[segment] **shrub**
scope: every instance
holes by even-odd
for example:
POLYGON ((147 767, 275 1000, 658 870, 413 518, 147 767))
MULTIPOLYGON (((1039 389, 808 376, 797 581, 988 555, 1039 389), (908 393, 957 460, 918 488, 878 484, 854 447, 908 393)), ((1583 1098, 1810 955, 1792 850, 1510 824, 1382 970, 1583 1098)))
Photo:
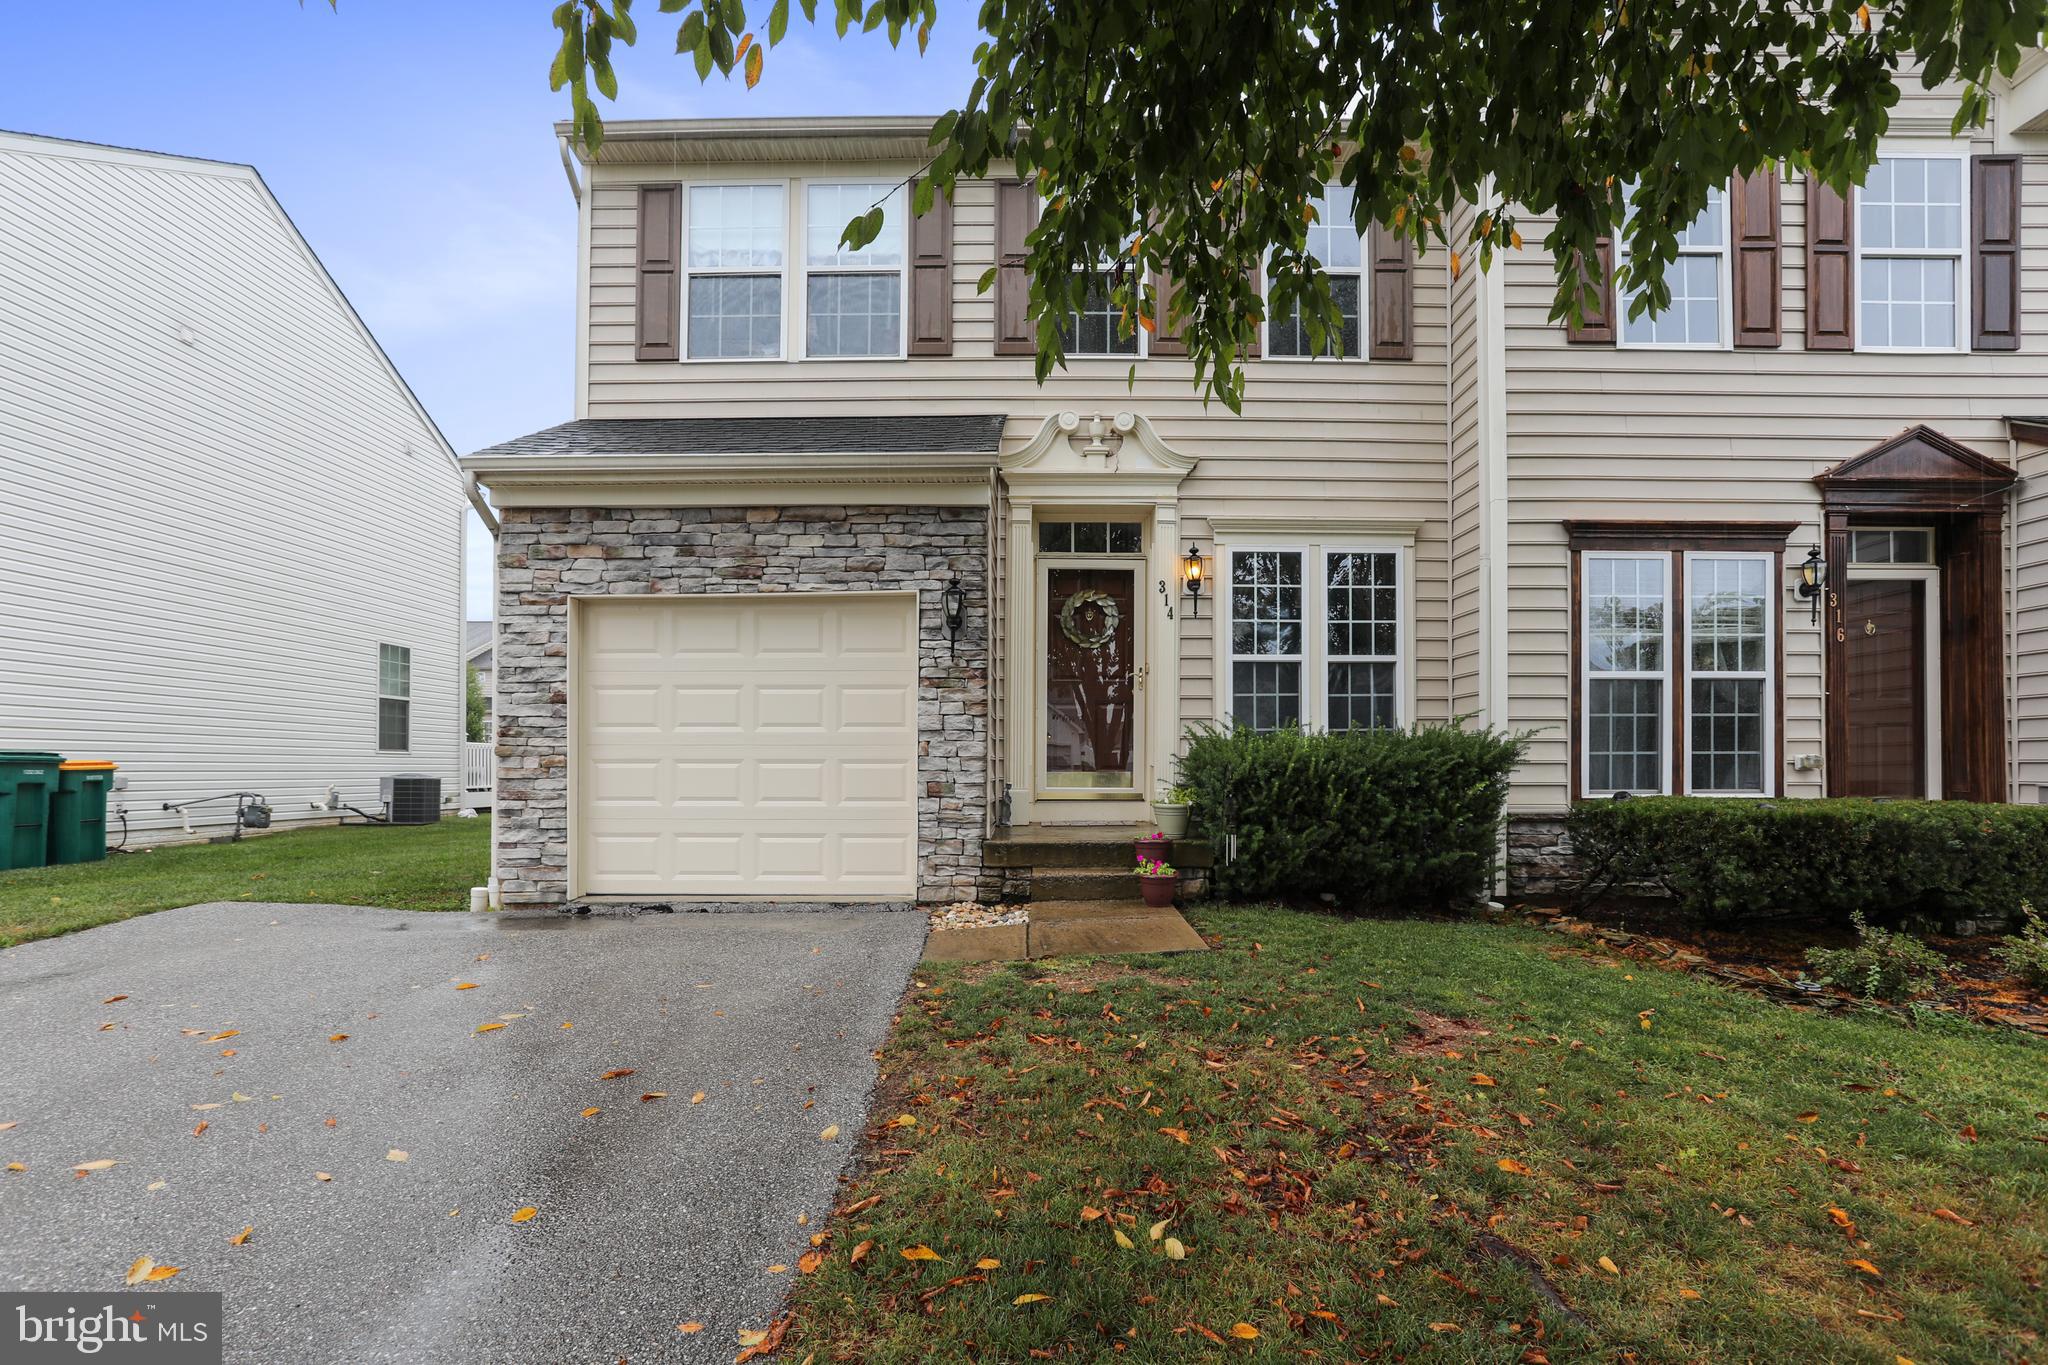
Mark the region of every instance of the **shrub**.
POLYGON ((1947 966, 1947 959, 1911 935, 1870 926, 1859 911, 1850 915, 1859 939, 1854 948, 1808 948, 1806 959, 1824 981, 1870 999, 1897 1001, 1930 989, 1947 966))
POLYGON ((2021 932, 2006 938, 2001 945, 1991 950, 1993 955, 2000 960, 2011 974, 2037 989, 2048 990, 2048 926, 2030 903, 2021 907, 2026 923, 2021 932))
POLYGON ((1293 728, 1263 735, 1244 728, 1197 730, 1181 765, 1181 779, 1193 793, 1191 823, 1219 854, 1214 880, 1219 894, 1239 900, 1331 895, 1343 905, 1408 909, 1443 907, 1484 897, 1494 884, 1498 832, 1510 775, 1524 749, 1522 738, 1454 726, 1309 734, 1293 728), (1231 833, 1236 835, 1235 857, 1225 861, 1231 833))
POLYGON ((1568 817, 1569 836, 1585 868, 1589 890, 1650 882, 1668 891, 1685 911, 1707 917, 1730 918, 1788 909, 1843 920, 1853 912, 1888 920, 1901 916, 2012 918, 2024 902, 2048 900, 2048 808, 1942 802, 1835 800, 1755 800, 1655 797, 1580 803, 1568 817))

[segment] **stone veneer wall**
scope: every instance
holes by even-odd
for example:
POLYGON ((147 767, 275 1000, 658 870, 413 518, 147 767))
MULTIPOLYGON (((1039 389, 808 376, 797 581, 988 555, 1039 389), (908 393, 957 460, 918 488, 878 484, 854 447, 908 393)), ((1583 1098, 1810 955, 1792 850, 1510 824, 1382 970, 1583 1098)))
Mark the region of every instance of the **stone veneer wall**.
POLYGON ((509 907, 554 907, 567 902, 568 604, 572 596, 918 589, 919 594, 919 901, 994 900, 1001 880, 981 865, 989 756, 987 511, 975 508, 764 506, 705 509, 506 509, 499 538, 496 748, 498 771, 494 833, 503 902, 509 907), (941 593, 957 583, 966 604, 957 642, 947 635, 941 593))
POLYGON ((1510 815, 1507 827, 1507 892, 1511 901, 1551 902, 1578 890, 1582 875, 1579 861, 1566 836, 1565 817, 1558 815, 1510 815))

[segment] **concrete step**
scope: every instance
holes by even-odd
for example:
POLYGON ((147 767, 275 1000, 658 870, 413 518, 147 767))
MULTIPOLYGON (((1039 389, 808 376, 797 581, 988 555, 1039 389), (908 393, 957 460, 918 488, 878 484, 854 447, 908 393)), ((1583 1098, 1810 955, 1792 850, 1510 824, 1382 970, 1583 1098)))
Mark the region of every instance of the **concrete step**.
MULTIPOLYGON (((1136 857, 1133 836, 1110 841, 1084 831, 1065 836, 1041 834, 1027 839, 1012 838, 1000 832, 984 841, 983 856, 987 865, 1007 868, 1121 870, 1134 866, 1136 857)), ((1208 870, 1215 861, 1207 844, 1193 838, 1175 841, 1170 861, 1177 869, 1208 870)))
POLYGON ((1139 879, 1131 870, 1118 871, 1061 868, 1043 869, 1034 867, 1031 879, 1031 900, 1034 905, 1040 902, 1106 902, 1129 903, 1142 901, 1142 887, 1139 879))

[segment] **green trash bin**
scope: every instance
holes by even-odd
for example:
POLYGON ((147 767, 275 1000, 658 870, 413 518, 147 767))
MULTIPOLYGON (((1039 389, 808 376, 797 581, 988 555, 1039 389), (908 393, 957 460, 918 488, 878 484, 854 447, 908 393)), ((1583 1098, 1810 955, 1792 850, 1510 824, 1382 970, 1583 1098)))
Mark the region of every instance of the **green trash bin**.
POLYGON ((0 870, 45 866, 47 857, 49 801, 58 781, 59 754, 34 751, 0 751, 0 870))
POLYGON ((48 839, 48 862, 53 865, 79 863, 103 860, 107 854, 106 821, 107 802, 117 764, 102 760, 67 760, 59 764, 57 785, 50 799, 48 839))

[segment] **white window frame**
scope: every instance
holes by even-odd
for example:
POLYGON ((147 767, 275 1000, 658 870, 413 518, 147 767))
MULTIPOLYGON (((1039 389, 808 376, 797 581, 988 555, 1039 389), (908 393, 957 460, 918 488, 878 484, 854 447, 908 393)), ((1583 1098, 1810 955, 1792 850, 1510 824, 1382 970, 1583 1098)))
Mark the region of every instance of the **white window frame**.
MULTIPOLYGON (((1106 360, 1127 363, 1143 360, 1149 357, 1149 331, 1143 325, 1134 327, 1135 352, 1066 350, 1065 359, 1106 360)), ((1113 279, 1119 262, 1112 259, 1106 259, 1093 271, 1075 270, 1076 276, 1099 275, 1107 281, 1113 279)), ((1069 319, 1077 318, 1080 314, 1071 312, 1066 315, 1069 319)), ((1118 321, 1112 320, 1112 330, 1118 321)))
POLYGON ((793 232, 790 181, 773 179, 739 180, 709 179, 685 182, 682 187, 682 225, 678 269, 680 280, 679 316, 681 361, 690 364, 768 364, 781 362, 799 354, 789 343, 796 316, 790 283, 794 271, 793 246, 801 242, 793 232), (702 189, 764 188, 777 190, 782 196, 783 263, 779 271, 770 271, 758 267, 693 269, 690 264, 689 235, 692 217, 691 192, 702 189), (780 303, 779 349, 774 356, 697 356, 690 353, 690 282, 697 277, 772 275, 778 279, 780 303))
POLYGON ((1948 142, 1921 146, 1908 143, 1880 142, 1878 160, 1949 160, 1958 163, 1960 210, 1958 245, 1953 248, 1869 248, 1862 224, 1864 197, 1860 185, 1852 202, 1855 279, 1853 294, 1855 351, 1879 354, 1945 354, 1970 353, 1973 322, 1970 252, 1973 239, 1971 167, 1968 150, 1958 151, 1948 142), (1867 343, 1863 315, 1866 259, 1937 259, 1952 258, 1956 264, 1956 315, 1955 344, 1948 346, 1878 346, 1867 343))
MULTIPOLYGON (((1723 209, 1723 231, 1719 247, 1696 247, 1681 245, 1677 251, 1680 258, 1695 256, 1717 258, 1718 303, 1717 310, 1717 339, 1711 342, 1671 342, 1628 339, 1629 296, 1622 294, 1616 298, 1615 341, 1617 348, 1634 350, 1727 351, 1733 348, 1732 275, 1732 237, 1734 229, 1732 183, 1720 186, 1723 209)), ((1617 270, 1627 261, 1625 221, 1623 230, 1614 236, 1614 251, 1617 270)))
POLYGON ((376 732, 377 750, 381 753, 411 753, 411 648, 381 641, 378 646, 377 665, 377 699, 376 732), (385 701, 403 701, 406 707, 405 743, 399 746, 388 746, 384 743, 383 710, 385 701), (404 690, 400 692, 387 692, 385 681, 385 664, 387 651, 397 651, 405 673, 404 690))
MULTIPOLYGON (((1272 318, 1271 297, 1271 252, 1267 256, 1260 285, 1264 315, 1260 323, 1260 351, 1257 359, 1286 363, 1369 363, 1371 344, 1371 267, 1370 242, 1367 233, 1358 236, 1359 260, 1357 267, 1332 268, 1318 261, 1325 275, 1334 277, 1356 275, 1359 281, 1360 344, 1357 355, 1315 354, 1293 355, 1275 355, 1271 346, 1272 318)), ((1331 189, 1347 188, 1331 182, 1323 186, 1319 214, 1326 207, 1331 189)))
MULTIPOLYGON (((1689 653, 1692 643, 1691 605, 1695 564, 1714 562, 1753 562, 1762 565, 1764 614, 1762 670, 1696 670, 1689 656, 1682 661, 1667 658, 1667 672, 1673 663, 1678 664, 1686 689, 1682 701, 1684 789, 1687 795, 1757 799, 1772 797, 1777 783, 1777 650, 1778 612, 1777 555, 1755 551, 1682 551, 1685 626, 1683 640, 1689 653), (1760 772, 1760 786, 1757 790, 1725 789, 1698 786, 1693 779, 1692 684, 1699 679, 1762 682, 1760 772)), ((1672 627, 1671 612, 1667 606, 1666 621, 1667 635, 1672 627)))
POLYGON ((1591 799, 1612 796, 1619 788, 1595 788, 1590 781, 1593 736, 1591 682, 1595 677, 1613 680, 1658 680, 1661 684, 1660 766, 1659 785, 1654 793, 1630 791, 1635 794, 1667 794, 1672 791, 1673 766, 1677 760, 1673 741, 1673 672, 1672 633, 1674 602, 1674 553, 1662 550, 1580 550, 1580 582, 1576 607, 1579 620, 1580 656, 1577 681, 1579 728, 1579 785, 1584 798, 1591 799), (1662 624, 1661 671, 1642 670, 1595 670, 1592 665, 1593 653, 1592 616, 1590 609, 1591 575, 1585 571, 1588 564, 1598 561, 1657 561, 1662 563, 1665 607, 1662 624))
POLYGON ((853 356, 813 356, 809 351, 808 320, 808 284, 812 274, 886 274, 890 271, 870 265, 812 267, 809 263, 810 188, 891 184, 890 176, 871 177, 816 177, 799 180, 794 197, 797 212, 785 215, 790 225, 791 245, 785 248, 786 259, 793 263, 802 288, 792 290, 788 310, 795 333, 803 339, 799 347, 783 346, 788 356, 818 363, 873 362, 907 358, 910 318, 911 240, 912 228, 909 191, 898 176, 891 194, 898 200, 897 218, 901 234, 900 261, 894 272, 898 275, 899 326, 898 348, 894 353, 853 356))
POLYGON ((1395 666, 1395 727, 1411 727, 1415 722, 1413 540, 1334 535, 1328 538, 1261 538, 1227 542, 1219 535, 1216 558, 1218 721, 1226 725, 1234 722, 1234 662, 1298 662, 1301 667, 1301 728, 1309 733, 1328 730, 1328 663, 1333 662, 1393 662, 1395 666), (1395 561, 1398 653, 1390 660, 1381 655, 1330 655, 1328 651, 1328 556, 1349 553, 1392 553, 1395 561), (1231 590, 1235 556, 1257 553, 1288 553, 1302 556, 1303 649, 1297 654, 1236 655, 1233 651, 1234 595, 1231 590))

